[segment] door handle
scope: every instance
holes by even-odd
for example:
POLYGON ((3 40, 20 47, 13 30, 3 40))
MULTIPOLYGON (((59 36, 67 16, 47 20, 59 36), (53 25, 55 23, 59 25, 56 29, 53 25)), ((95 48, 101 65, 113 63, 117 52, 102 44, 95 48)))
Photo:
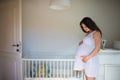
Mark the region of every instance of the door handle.
POLYGON ((13 44, 12 46, 17 47, 19 47, 19 44, 15 44, 17 45, 13 44))

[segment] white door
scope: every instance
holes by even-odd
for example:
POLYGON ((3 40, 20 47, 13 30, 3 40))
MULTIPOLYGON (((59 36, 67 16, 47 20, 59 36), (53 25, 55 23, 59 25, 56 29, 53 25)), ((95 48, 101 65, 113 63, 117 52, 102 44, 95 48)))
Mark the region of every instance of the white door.
POLYGON ((20 1, 18 0, 0 0, 0 80, 22 80, 21 75, 21 62, 22 50, 21 39, 22 41, 21 34, 21 18, 20 1))

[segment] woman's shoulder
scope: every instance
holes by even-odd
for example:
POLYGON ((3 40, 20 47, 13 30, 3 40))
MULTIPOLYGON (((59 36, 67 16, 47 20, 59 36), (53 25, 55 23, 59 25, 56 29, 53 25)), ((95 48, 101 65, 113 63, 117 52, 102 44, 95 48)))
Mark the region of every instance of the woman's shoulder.
POLYGON ((94 30, 93 37, 101 37, 101 35, 99 31, 95 31, 94 30))
POLYGON ((98 31, 93 31, 93 34, 96 35, 100 35, 100 32, 98 31))

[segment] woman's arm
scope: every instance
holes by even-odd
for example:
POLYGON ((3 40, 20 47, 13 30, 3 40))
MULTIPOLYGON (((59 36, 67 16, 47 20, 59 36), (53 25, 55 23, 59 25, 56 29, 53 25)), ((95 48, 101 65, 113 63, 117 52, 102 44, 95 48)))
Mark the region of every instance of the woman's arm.
POLYGON ((89 55, 85 56, 81 56, 82 58, 83 63, 84 62, 88 62, 86 61, 88 60, 92 57, 96 55, 100 49, 101 43, 101 37, 100 32, 95 32, 93 35, 93 37, 95 41, 95 48, 94 49, 89 55))

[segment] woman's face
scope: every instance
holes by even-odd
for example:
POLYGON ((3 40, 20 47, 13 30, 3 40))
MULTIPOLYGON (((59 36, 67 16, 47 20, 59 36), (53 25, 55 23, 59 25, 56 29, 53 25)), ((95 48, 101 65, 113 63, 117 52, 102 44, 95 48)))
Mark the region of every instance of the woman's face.
POLYGON ((92 31, 86 26, 86 25, 82 23, 81 25, 83 26, 81 26, 84 30, 85 31, 88 33, 92 31))

